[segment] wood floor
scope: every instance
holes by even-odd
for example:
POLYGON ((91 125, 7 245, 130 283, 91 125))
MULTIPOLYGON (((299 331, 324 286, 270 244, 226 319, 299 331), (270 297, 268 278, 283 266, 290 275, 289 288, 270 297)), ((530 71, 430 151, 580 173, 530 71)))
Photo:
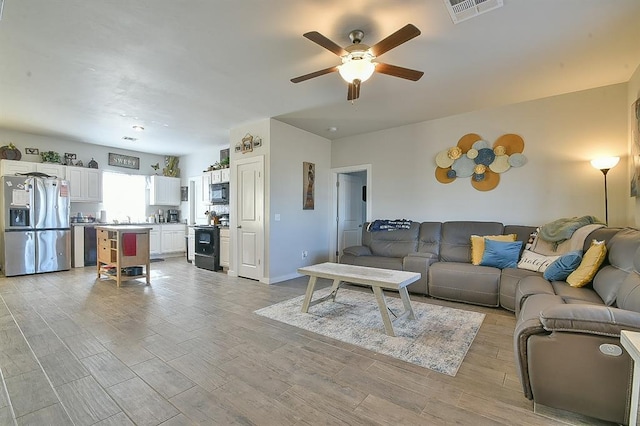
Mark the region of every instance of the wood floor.
MULTIPOLYGON (((524 397, 515 373, 512 337, 515 321, 513 314, 506 311, 445 302, 413 295, 411 299, 487 313, 485 320, 456 377, 447 376, 255 315, 252 311, 305 293, 306 277, 271 286, 195 268, 181 258, 152 263, 151 286, 131 281, 116 289, 114 281, 97 281, 94 267, 34 276, 0 278, 0 386, 0 425, 185 425, 189 424, 300 425, 437 425, 452 424, 485 425, 562 425, 565 420, 552 419, 533 413, 533 404, 524 397)), ((589 419, 571 419, 573 423, 590 424, 589 419)))

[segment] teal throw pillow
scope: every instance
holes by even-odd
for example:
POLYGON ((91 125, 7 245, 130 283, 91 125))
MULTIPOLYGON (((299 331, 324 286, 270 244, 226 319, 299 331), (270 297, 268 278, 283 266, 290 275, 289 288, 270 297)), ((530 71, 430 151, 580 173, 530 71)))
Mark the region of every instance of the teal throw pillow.
POLYGON ((582 256, 582 251, 578 250, 569 252, 561 256, 549 265, 543 275, 546 280, 553 281, 561 281, 566 279, 581 263, 583 255, 582 256))
POLYGON ((510 242, 494 241, 489 239, 485 239, 485 250, 480 265, 486 266, 490 266, 502 269, 509 268, 516 268, 522 246, 523 242, 521 241, 510 242))

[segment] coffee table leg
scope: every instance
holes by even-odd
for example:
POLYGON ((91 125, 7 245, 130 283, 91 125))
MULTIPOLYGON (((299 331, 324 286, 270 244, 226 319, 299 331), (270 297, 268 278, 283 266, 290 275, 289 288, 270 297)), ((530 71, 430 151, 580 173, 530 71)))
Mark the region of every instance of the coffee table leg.
POLYGON ((335 301, 336 295, 342 281, 339 279, 335 279, 331 288, 330 291, 332 301, 336 302, 335 301))
POLYGON ((385 331, 387 335, 391 336, 395 336, 392 323, 388 312, 386 303, 383 292, 381 288, 376 286, 372 286, 374 294, 375 294, 381 316, 385 327, 385 331))
POLYGON ((302 307, 301 312, 306 313, 308 312, 310 303, 311 301, 314 290, 315 285, 317 280, 317 276, 310 276, 304 300, 302 307))
POLYGON ((405 287, 399 289, 399 293, 406 312, 409 312, 408 318, 411 319, 415 319, 414 311, 413 310, 410 301, 407 288, 405 287))

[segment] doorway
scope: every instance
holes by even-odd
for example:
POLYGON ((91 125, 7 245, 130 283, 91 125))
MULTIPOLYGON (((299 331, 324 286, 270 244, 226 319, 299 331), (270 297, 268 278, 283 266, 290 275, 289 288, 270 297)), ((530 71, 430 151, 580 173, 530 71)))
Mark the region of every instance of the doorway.
POLYGON ((333 190, 333 205, 332 210, 336 216, 330 240, 330 260, 338 263, 342 252, 345 247, 361 244, 362 228, 365 222, 371 219, 371 164, 331 169, 331 183, 333 190))

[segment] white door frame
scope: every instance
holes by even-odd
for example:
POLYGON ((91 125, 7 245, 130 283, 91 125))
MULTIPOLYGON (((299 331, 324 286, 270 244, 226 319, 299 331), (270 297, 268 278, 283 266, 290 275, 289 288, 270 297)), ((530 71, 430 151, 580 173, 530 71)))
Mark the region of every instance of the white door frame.
POLYGON ((372 216, 372 199, 371 195, 372 187, 372 164, 364 164, 360 165, 348 166, 330 169, 329 178, 329 185, 332 203, 331 201, 329 217, 331 218, 329 256, 330 261, 336 262, 338 257, 336 254, 337 242, 338 224, 337 220, 338 198, 338 193, 336 183, 338 178, 338 174, 365 171, 367 176, 366 189, 366 221, 370 221, 372 216))

